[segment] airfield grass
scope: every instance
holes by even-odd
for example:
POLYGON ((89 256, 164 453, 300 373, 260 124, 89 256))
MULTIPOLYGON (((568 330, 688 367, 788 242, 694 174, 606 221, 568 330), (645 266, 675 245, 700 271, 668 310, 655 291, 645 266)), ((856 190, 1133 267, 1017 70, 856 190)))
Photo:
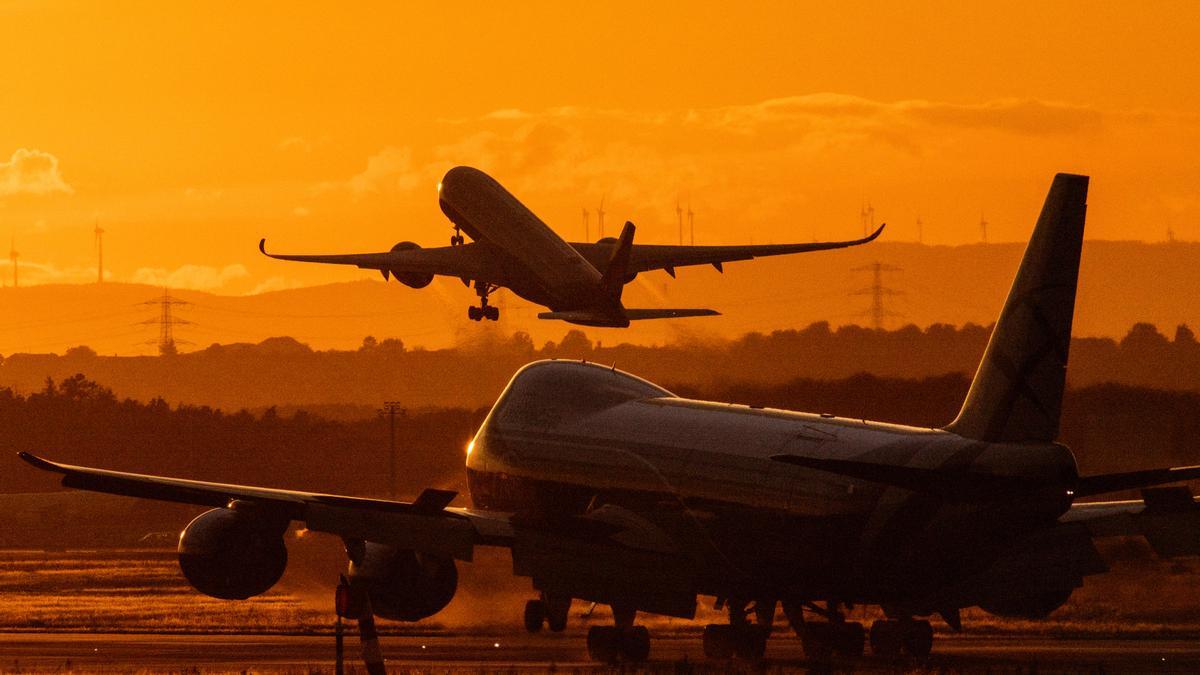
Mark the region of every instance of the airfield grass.
MULTIPOLYGON (((173 551, 166 549, 56 551, 0 550, 0 632, 193 633, 266 634, 326 633, 332 631, 331 584, 314 584, 312 574, 304 574, 304 560, 271 591, 245 601, 219 601, 193 591, 179 571, 173 551)), ((962 618, 968 634, 994 634, 1095 637, 1200 637, 1200 560, 1158 561, 1138 558, 1110 561, 1112 572, 1087 578, 1070 600, 1047 619, 1032 621, 998 618, 972 608, 962 618)), ((522 602, 533 595, 526 580, 512 578, 508 554, 493 550, 461 568, 460 594, 445 612, 417 624, 382 623, 384 633, 433 634, 476 633, 501 634, 520 629, 522 602)), ((696 633, 705 623, 722 621, 722 614, 702 603, 694 621, 645 616, 640 619, 659 635, 696 633)), ((588 625, 611 621, 608 609, 575 602, 569 631, 583 633, 588 625)), ((851 609, 849 618, 867 623, 880 615, 870 607, 851 609)), ((934 618, 935 629, 944 632, 950 630, 934 618)))

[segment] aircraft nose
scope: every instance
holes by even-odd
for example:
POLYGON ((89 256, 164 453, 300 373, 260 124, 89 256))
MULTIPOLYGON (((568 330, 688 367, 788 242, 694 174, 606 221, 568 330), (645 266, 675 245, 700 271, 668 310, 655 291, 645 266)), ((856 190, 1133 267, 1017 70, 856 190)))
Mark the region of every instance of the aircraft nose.
POLYGON ((439 192, 442 198, 451 197, 483 182, 488 180, 487 175, 477 169, 467 166, 456 166, 447 171, 438 185, 439 192))

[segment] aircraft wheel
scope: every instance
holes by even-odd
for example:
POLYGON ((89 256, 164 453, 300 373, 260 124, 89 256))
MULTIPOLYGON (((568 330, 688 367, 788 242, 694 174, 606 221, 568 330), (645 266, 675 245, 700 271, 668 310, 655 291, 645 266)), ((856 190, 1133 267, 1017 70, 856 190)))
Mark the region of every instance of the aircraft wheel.
POLYGON ((594 661, 604 663, 615 663, 619 660, 620 650, 619 632, 615 626, 593 626, 588 630, 587 641, 587 650, 590 658, 594 661))
POLYGON ((903 635, 900 622, 893 620, 877 620, 872 623, 869 637, 872 653, 879 656, 894 657, 900 654, 903 642, 903 635))
POLYGON ((637 663, 647 661, 650 651, 650 638, 648 630, 645 626, 634 626, 630 629, 620 633, 620 653, 624 661, 637 663))
POLYGON ((836 625, 837 633, 834 651, 840 655, 852 657, 857 657, 863 654, 866 637, 863 625, 857 622, 844 622, 836 625))
POLYGON ((922 621, 905 622, 908 624, 903 626, 902 647, 904 652, 915 657, 927 657, 930 653, 932 648, 933 634, 930 622, 922 621))
POLYGON ((735 652, 735 646, 736 638, 733 626, 726 624, 711 624, 706 626, 703 635, 703 648, 705 656, 710 659, 725 660, 732 658, 735 652))
POLYGON ((489 306, 482 309, 485 318, 492 321, 497 321, 499 318, 499 307, 489 306))
POLYGON ((768 630, 756 625, 744 625, 738 627, 734 644, 734 655, 741 659, 754 660, 759 660, 764 657, 768 638, 768 630))
POLYGON ((546 620, 546 615, 544 603, 540 600, 528 600, 524 609, 524 626, 529 633, 537 633, 541 631, 546 620))
POLYGON ((837 636, 833 626, 826 622, 804 623, 801 635, 802 647, 807 658, 814 661, 827 661, 832 655, 837 640, 837 636))
POLYGON ((482 317, 482 308, 473 306, 468 308, 468 316, 470 320, 476 321, 480 321, 482 317))

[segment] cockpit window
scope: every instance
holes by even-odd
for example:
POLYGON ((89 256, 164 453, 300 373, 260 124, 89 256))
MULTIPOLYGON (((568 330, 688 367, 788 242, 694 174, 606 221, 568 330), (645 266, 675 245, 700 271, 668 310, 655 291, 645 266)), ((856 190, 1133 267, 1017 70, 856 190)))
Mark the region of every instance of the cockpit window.
POLYGON ((670 392, 646 381, 610 368, 574 362, 551 361, 534 364, 525 368, 516 375, 496 406, 496 420, 505 425, 554 427, 564 422, 579 419, 632 400, 673 396, 670 392))

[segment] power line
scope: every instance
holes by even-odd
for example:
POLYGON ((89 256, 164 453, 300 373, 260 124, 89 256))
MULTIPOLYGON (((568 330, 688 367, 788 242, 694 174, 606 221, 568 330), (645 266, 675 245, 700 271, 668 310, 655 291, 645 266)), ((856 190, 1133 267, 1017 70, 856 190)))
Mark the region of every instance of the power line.
POLYGON ((883 272, 900 272, 901 268, 876 261, 872 264, 853 268, 854 272, 868 271, 872 272, 872 286, 855 291, 851 295, 871 295, 872 300, 871 307, 864 314, 871 316, 873 327, 877 330, 883 329, 885 319, 889 317, 898 317, 902 315, 886 309, 884 303, 885 297, 902 295, 902 292, 884 286, 883 279, 883 272))

